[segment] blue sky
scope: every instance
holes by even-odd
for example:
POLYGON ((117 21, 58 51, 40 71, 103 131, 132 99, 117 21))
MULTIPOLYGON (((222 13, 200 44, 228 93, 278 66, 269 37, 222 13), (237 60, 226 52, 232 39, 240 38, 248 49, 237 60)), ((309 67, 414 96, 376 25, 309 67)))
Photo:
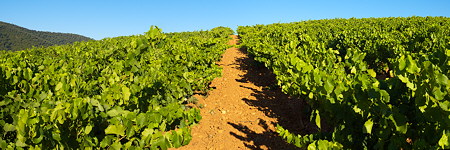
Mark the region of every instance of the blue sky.
POLYGON ((132 0, 75 0, 71 1, 67 0, 0 0, 0 21, 11 23, 30 29, 36 30, 79 34, 96 39, 111 37, 141 34, 147 31, 151 25, 156 25, 166 32, 179 32, 184 31, 207 30, 219 26, 226 26, 235 29, 241 25, 268 24, 272 23, 335 18, 391 17, 424 16, 443 16, 450 17, 450 0, 406 0, 402 1, 388 0, 314 0, 303 1, 299 0, 229 0, 225 1, 211 0, 156 1, 132 0))

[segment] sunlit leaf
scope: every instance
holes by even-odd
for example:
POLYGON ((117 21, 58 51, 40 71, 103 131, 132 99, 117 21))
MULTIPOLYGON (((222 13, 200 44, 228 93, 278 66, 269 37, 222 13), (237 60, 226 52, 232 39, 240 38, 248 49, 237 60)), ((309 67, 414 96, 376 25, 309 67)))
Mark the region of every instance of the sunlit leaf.
POLYGON ((105 129, 105 133, 108 134, 114 134, 124 136, 125 134, 125 127, 121 125, 110 125, 105 129))
POLYGON ((367 133, 371 134, 372 132, 372 128, 374 123, 373 123, 372 119, 367 120, 364 124, 366 134, 367 133))

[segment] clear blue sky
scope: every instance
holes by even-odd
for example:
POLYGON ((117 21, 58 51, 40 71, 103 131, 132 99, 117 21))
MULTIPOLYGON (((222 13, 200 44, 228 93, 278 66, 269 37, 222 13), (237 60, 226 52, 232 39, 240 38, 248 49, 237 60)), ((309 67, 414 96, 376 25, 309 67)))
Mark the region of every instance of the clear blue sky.
POLYGON ((289 22, 330 18, 372 17, 443 16, 450 17, 450 0, 332 0, 310 0, 306 1, 298 0, 228 0, 224 1, 212 0, 154 1, 132 0, 19 0, 0 0, 0 21, 11 23, 27 28, 35 30, 81 34, 96 39, 111 37, 141 34, 147 31, 151 25, 157 25, 165 32, 172 32, 206 30, 219 26, 226 26, 235 29, 241 25, 268 24, 282 22, 289 22))

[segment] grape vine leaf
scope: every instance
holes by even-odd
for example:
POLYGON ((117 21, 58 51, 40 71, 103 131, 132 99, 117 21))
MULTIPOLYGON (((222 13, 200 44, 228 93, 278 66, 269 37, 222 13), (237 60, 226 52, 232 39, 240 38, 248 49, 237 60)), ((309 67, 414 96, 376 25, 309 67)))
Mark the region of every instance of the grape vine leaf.
POLYGON ((373 119, 371 119, 367 120, 364 124, 366 134, 367 133, 371 134, 373 125, 374 124, 372 120, 373 119))
POLYGON ((125 127, 121 125, 110 125, 105 129, 105 133, 108 134, 112 134, 121 135, 121 136, 125 135, 125 127))

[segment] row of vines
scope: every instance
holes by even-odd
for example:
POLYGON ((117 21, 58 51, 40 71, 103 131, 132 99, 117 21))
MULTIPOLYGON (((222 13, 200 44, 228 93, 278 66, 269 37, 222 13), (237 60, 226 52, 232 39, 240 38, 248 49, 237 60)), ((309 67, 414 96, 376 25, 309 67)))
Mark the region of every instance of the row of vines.
POLYGON ((277 77, 278 84, 284 92, 307 101, 311 108, 309 112, 311 121, 317 125, 318 132, 305 135, 295 135, 279 126, 278 131, 285 140, 300 147, 314 148, 385 149, 443 149, 450 148, 450 82, 448 78, 450 74, 450 18, 442 17, 401 17, 399 18, 378 18, 317 20, 289 23, 280 23, 268 25, 242 26, 238 27, 238 33, 241 38, 242 44, 256 60, 265 64, 277 77))
POLYGON ((207 31, 186 32, 178 33, 163 33, 158 27, 153 27, 143 35, 111 38, 95 41, 82 42, 66 45, 32 49, 14 52, 1 52, 0 57, 0 149, 79 149, 91 149, 95 148, 110 149, 166 149, 170 147, 178 147, 188 144, 191 139, 190 125, 197 123, 201 118, 199 110, 195 108, 190 108, 182 104, 189 100, 194 92, 203 92, 207 90, 208 84, 211 80, 221 75, 221 70, 215 63, 227 47, 228 36, 234 32, 229 28, 220 27, 207 31))

